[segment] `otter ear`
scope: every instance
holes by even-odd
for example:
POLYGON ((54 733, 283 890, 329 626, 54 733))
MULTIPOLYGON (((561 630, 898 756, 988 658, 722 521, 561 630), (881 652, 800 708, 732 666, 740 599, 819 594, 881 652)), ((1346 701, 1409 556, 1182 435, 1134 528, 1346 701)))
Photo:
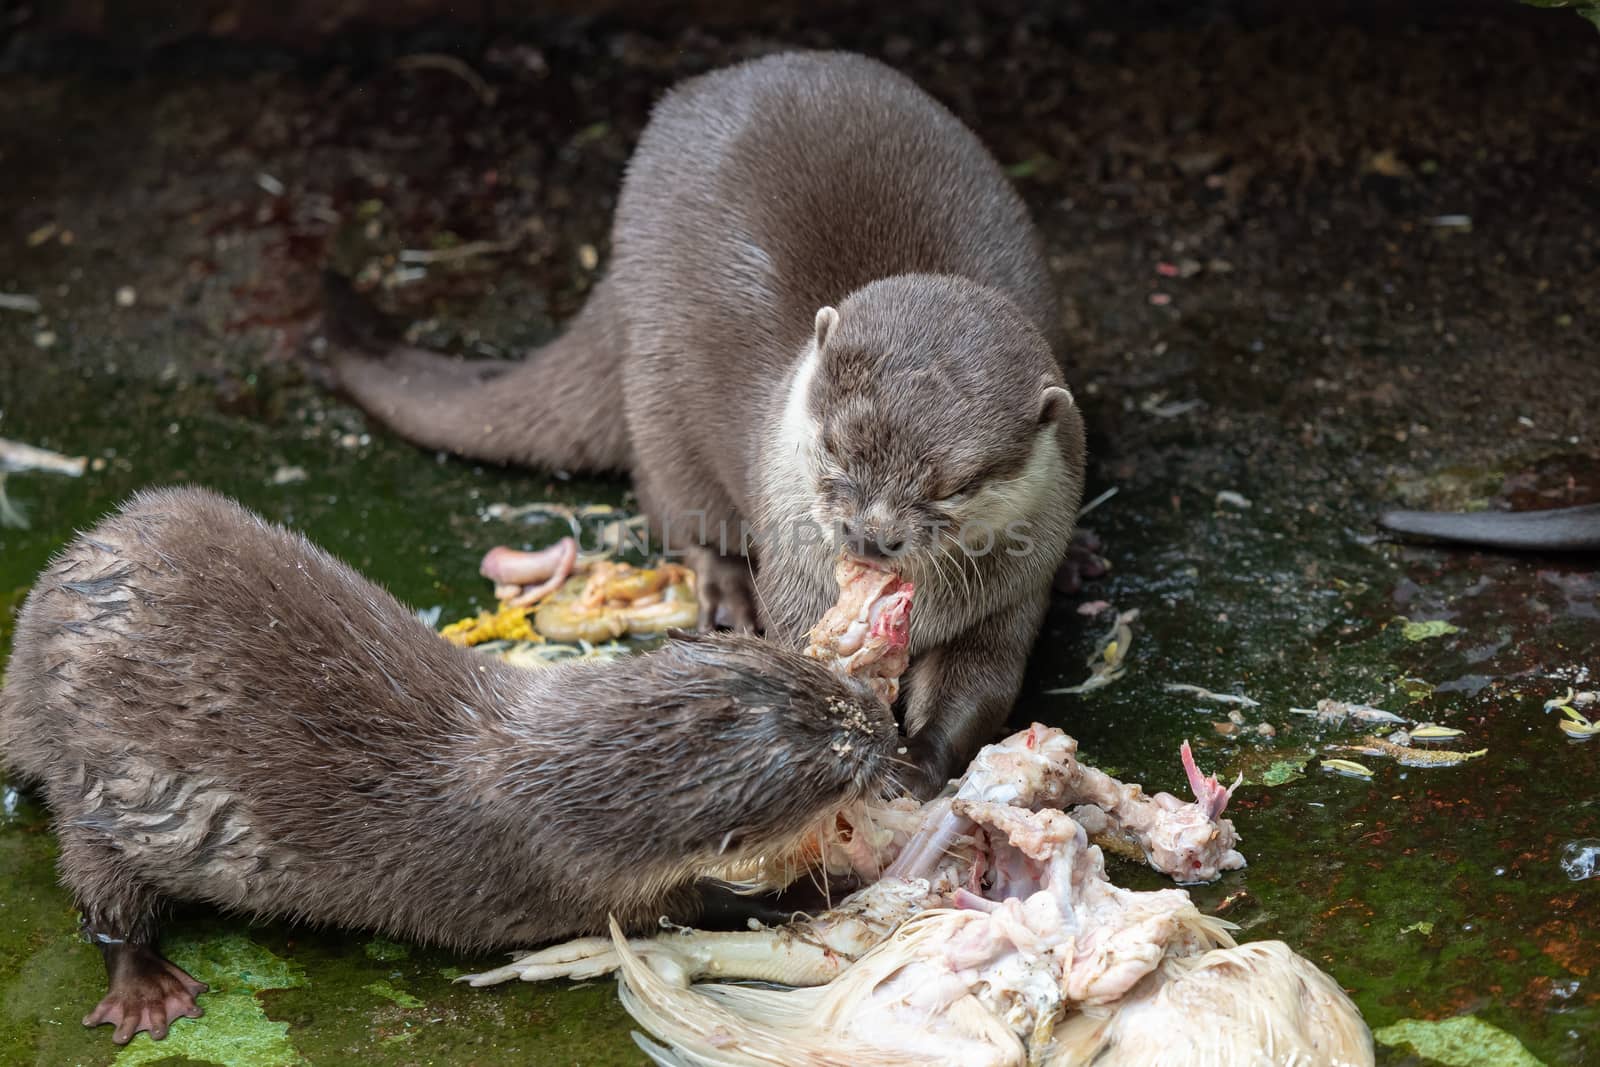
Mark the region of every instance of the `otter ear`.
POLYGON ((838 312, 832 306, 824 306, 817 311, 815 319, 815 343, 818 350, 823 348, 838 322, 838 312))
POLYGON ((1052 424, 1057 422, 1075 406, 1075 399, 1069 390, 1064 387, 1051 385, 1045 388, 1042 396, 1039 417, 1040 424, 1052 424))

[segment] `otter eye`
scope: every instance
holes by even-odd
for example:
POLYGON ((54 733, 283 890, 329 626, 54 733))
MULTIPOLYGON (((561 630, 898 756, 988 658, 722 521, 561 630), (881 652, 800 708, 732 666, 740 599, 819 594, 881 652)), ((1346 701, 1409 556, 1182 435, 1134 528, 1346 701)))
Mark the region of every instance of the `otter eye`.
POLYGON ((945 506, 955 506, 965 501, 980 491, 983 485, 983 479, 977 478, 968 481, 955 491, 940 498, 935 502, 945 506))
POLYGON ((847 497, 850 492, 850 487, 846 479, 836 476, 824 476, 819 480, 817 488, 818 495, 826 498, 838 500, 847 497))

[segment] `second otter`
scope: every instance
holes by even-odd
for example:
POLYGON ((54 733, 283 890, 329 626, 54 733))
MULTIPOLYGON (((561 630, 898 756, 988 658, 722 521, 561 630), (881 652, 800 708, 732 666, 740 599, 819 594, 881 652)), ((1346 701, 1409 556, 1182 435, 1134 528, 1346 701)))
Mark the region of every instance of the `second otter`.
MULTIPOLYGON (((996 162, 961 122, 904 76, 864 56, 792 52, 759 59, 684 82, 658 104, 630 163, 617 207, 608 272, 564 335, 522 364, 455 360, 401 346, 379 361, 345 347, 331 358, 339 385, 370 413, 417 443, 477 458, 550 467, 629 469, 644 507, 675 545, 691 544, 707 621, 756 626, 793 645, 834 598, 835 529, 863 550, 887 554, 921 592, 912 630, 912 662, 900 702, 925 795, 940 786, 1006 719, 1075 522, 1085 460, 1082 422, 1052 350, 1058 306, 1028 213, 996 162)), ((335 338, 360 339, 333 318, 335 338)))
MULTIPOLYGON (((196 1015, 200 984, 157 954, 155 923, 165 901, 200 900, 245 913, 361 927, 463 950, 521 946, 606 929, 608 915, 635 929, 696 914, 699 875, 741 859, 780 852, 841 805, 882 788, 898 739, 887 705, 825 664, 754 638, 727 636, 673 642, 657 654, 525 671, 446 643, 382 590, 301 538, 205 491, 146 492, 62 551, 33 588, 20 614, 0 700, 0 744, 8 767, 42 786, 60 842, 59 870, 104 954, 111 990, 85 1023, 112 1022, 118 1043, 145 1029, 159 1040, 175 1016, 196 1015)), ((890 644, 904 644, 904 600, 892 604, 890 644)))

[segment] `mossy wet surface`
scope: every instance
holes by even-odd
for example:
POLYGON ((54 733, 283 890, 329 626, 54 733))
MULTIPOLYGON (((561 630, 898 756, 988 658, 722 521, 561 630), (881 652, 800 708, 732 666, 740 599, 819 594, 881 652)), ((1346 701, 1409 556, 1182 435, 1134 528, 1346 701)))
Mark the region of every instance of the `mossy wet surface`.
MULTIPOLYGON (((303 531, 417 607, 464 615, 488 598, 476 561, 492 543, 543 543, 558 532, 484 518, 491 502, 624 502, 623 483, 483 468, 422 453, 386 435, 307 380, 317 267, 457 241, 519 237, 515 252, 432 267, 384 297, 434 344, 510 354, 544 338, 578 305, 601 263, 616 180, 652 97, 676 78, 782 43, 854 47, 895 61, 974 124, 1030 198, 1062 287, 1071 379, 1092 427, 1092 491, 1119 489, 1090 519, 1116 569, 1052 611, 1015 718, 1063 724, 1093 760, 1151 788, 1182 789, 1176 747, 1187 736, 1207 769, 1248 776, 1233 805, 1250 867, 1194 894, 1257 938, 1280 937, 1338 977, 1383 1039, 1383 1062, 1503 1062, 1511 1041, 1545 1064, 1600 1063, 1600 879, 1571 882, 1559 866, 1564 845, 1600 835, 1600 743, 1568 742, 1541 704, 1570 686, 1596 685, 1600 606, 1592 563, 1399 548, 1369 536, 1380 506, 1579 503, 1600 491, 1595 426, 1600 269, 1593 190, 1600 177, 1600 39, 1576 15, 1488 6, 1283 14, 1218 3, 1135 13, 1107 4, 1051 14, 986 4, 959 14, 777 17, 758 26, 684 30, 554 24, 506 30, 468 57, 500 93, 492 109, 447 72, 401 73, 349 40, 312 62, 234 51, 226 75, 198 63, 126 80, 83 72, 53 51, 0 94, 0 291, 38 295, 40 316, 0 310, 0 435, 97 460, 84 478, 18 474, 5 487, 32 518, 28 531, 0 529, 0 646, 24 589, 62 541, 138 487, 184 480, 207 484, 303 531), (1371 781, 1320 771, 1321 747, 1359 736, 1288 712, 1324 697, 1364 702, 1466 731, 1450 748, 1489 751, 1467 766, 1415 769, 1364 756, 1371 781), (1078 613, 1092 599, 1140 611, 1125 678, 1081 697, 1043 692, 1079 681, 1110 616, 1078 613), (1175 681, 1254 697, 1231 738, 1216 732, 1229 709, 1162 688, 1175 681)), ((101 994, 101 969, 53 875, 54 843, 36 800, 8 788, 0 817, 0 1061, 46 1065, 136 1062, 639 1064, 611 984, 467 988, 450 978, 493 963, 375 939, 182 909, 167 927, 168 949, 215 990, 163 1047, 141 1037, 122 1052, 77 1021, 101 994)), ((388 44, 407 51, 462 43, 433 30, 388 44)), ((1153 888, 1155 876, 1118 863, 1118 881, 1153 888)))

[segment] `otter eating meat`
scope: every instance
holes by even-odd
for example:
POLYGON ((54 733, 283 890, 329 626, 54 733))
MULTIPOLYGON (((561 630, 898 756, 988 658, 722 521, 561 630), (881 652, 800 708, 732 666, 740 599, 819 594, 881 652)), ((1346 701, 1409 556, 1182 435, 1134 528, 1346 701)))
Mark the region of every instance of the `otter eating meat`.
POLYGON ((631 931, 651 929, 664 914, 685 922, 700 913, 703 877, 794 847, 843 807, 875 800, 884 789, 900 739, 882 692, 901 668, 911 591, 891 582, 848 608, 874 618, 846 665, 785 650, 751 636, 721 635, 677 640, 650 654, 524 671, 443 641, 386 592, 299 536, 206 491, 146 491, 64 549, 37 581, 20 614, 0 700, 0 739, 7 768, 42 787, 60 844, 59 873, 84 914, 84 932, 103 952, 111 988, 85 1024, 112 1023, 119 1044, 143 1030, 160 1040, 176 1016, 197 1016, 204 986, 157 953, 157 917, 168 900, 197 900, 251 915, 375 929, 393 937, 476 951, 604 932, 611 916, 631 931))
POLYGON ((911 661, 898 700, 921 795, 932 795, 1001 727, 1013 703, 1074 526, 1084 474, 1084 425, 1058 361, 1058 300, 1029 214, 995 159, 957 118, 902 74, 864 56, 806 51, 767 56, 685 81, 659 101, 628 165, 611 233, 612 262, 564 334, 522 362, 456 359, 380 340, 369 307, 345 281, 329 279, 329 364, 338 387, 375 418, 420 445, 499 463, 629 471, 657 536, 697 571, 702 624, 758 629, 795 649, 838 594, 833 567, 841 543, 918 585, 918 610, 909 635, 911 661))

